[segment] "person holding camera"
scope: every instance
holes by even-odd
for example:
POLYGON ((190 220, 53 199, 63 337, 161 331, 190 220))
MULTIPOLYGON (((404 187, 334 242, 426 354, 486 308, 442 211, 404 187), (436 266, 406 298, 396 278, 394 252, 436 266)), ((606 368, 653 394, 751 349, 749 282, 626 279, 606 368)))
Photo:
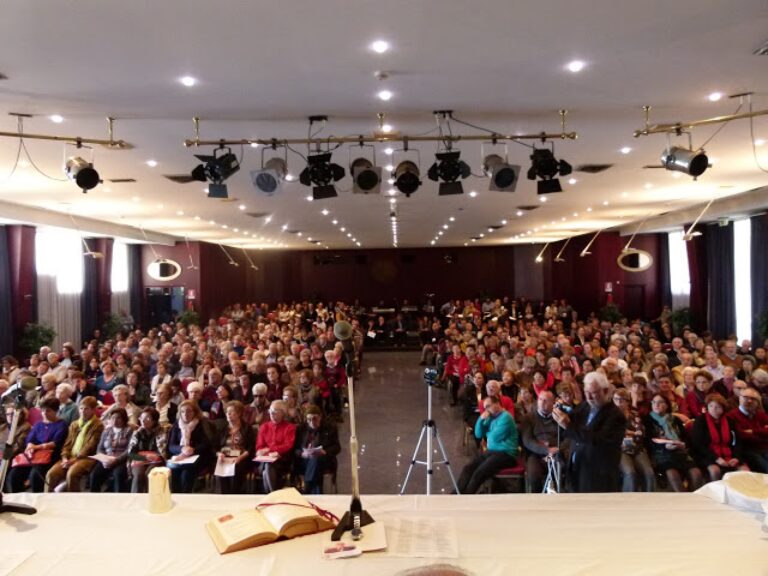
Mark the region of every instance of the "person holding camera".
POLYGON ((591 372, 584 377, 584 393, 586 402, 580 405, 569 415, 558 407, 553 410, 553 417, 565 432, 566 437, 571 440, 570 478, 574 492, 619 492, 619 464, 623 439, 625 435, 626 419, 623 413, 611 402, 609 382, 604 374, 597 372, 591 372))
POLYGON ((476 493, 482 484, 502 469, 515 466, 518 452, 518 434, 514 419, 502 406, 498 396, 488 396, 483 401, 484 410, 480 415, 475 425, 475 436, 479 439, 485 438, 487 443, 487 449, 463 468, 458 483, 459 494, 471 494, 476 493))

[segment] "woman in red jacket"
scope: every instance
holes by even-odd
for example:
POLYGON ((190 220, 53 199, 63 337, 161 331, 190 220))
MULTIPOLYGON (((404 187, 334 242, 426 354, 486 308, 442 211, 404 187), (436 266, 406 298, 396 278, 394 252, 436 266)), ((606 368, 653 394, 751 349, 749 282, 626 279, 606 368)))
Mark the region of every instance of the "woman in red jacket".
POLYGON ((707 471, 711 482, 721 479, 723 473, 734 470, 750 470, 741 460, 741 447, 737 439, 734 429, 728 419, 724 415, 727 405, 725 398, 720 394, 714 393, 706 396, 706 413, 696 418, 693 425, 691 436, 691 451, 699 467, 707 471))
POLYGON ((281 488, 285 477, 290 469, 292 451, 295 439, 296 425, 286 420, 286 404, 281 400, 276 400, 271 403, 269 412, 270 420, 264 423, 259 427, 256 445, 256 452, 257 460, 262 460, 261 469, 264 492, 268 493, 281 488))

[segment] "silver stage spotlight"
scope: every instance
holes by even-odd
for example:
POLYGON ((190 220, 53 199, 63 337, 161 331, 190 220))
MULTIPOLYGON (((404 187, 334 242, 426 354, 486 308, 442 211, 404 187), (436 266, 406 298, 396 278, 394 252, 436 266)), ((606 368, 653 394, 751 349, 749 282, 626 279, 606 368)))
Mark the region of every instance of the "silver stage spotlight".
POLYGON ((273 157, 263 163, 261 169, 252 171, 250 173, 252 184, 256 190, 270 196, 280 191, 283 182, 287 173, 287 163, 283 158, 277 157, 273 157))
POLYGON ((490 179, 489 191, 504 191, 511 192, 515 191, 518 180, 520 170, 519 166, 510 165, 504 158, 497 154, 490 154, 484 157, 482 166, 484 172, 490 179))
POLYGON ((350 166, 350 171, 353 181, 353 193, 361 194, 380 193, 381 178, 382 168, 373 165, 370 160, 361 157, 354 160, 350 166))
POLYGON ((398 164, 394 172, 394 187, 409 198, 411 194, 417 191, 421 184, 419 167, 413 162, 409 160, 404 160, 398 164))
POLYGON ((693 150, 675 146, 670 146, 661 154, 661 163, 667 170, 683 172, 695 178, 704 173, 709 166, 709 162, 708 158, 703 150, 693 150))

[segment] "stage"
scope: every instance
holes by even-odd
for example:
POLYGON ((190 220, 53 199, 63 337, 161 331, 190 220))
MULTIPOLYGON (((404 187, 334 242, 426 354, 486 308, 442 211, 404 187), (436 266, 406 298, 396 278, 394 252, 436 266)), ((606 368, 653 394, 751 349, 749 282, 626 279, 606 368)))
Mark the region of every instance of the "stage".
MULTIPOLYGON (((699 495, 662 493, 638 494, 608 494, 444 496, 363 496, 363 503, 376 520, 386 524, 390 544, 397 535, 391 532, 399 519, 454 518, 457 533, 459 558, 442 560, 479 575, 538 574, 574 575, 691 574, 768 575, 768 533, 762 529, 763 516, 731 508, 699 495)), ((287 575, 306 574, 363 575, 394 574, 403 569, 438 562, 430 559, 393 557, 391 550, 344 560, 322 560, 320 543, 328 536, 316 535, 223 556, 218 554, 204 527, 204 522, 221 513, 248 508, 257 504, 259 496, 175 495, 175 509, 164 515, 150 515, 146 510, 146 495, 77 494, 25 494, 7 495, 6 500, 36 505, 39 514, 27 516, 5 514, 0 519, 0 575, 125 574, 212 574, 287 575), (7 563, 22 562, 10 572, 3 570, 7 563)), ((310 499, 340 516, 349 504, 349 496, 319 496, 310 499)))

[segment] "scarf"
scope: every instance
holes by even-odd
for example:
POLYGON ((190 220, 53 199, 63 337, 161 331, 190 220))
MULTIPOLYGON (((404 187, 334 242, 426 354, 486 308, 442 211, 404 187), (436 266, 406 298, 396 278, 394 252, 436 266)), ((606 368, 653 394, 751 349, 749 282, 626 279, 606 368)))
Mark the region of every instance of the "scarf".
POLYGON ((79 430, 78 434, 75 440, 72 450, 72 456, 78 457, 84 445, 86 437, 92 423, 96 420, 95 416, 85 423, 81 417, 78 422, 79 430))
POLYGON ((730 430, 726 417, 721 417, 718 422, 708 413, 706 413, 706 419, 711 441, 710 448, 717 458, 721 458, 727 461, 732 458, 732 453, 729 446, 730 442, 730 430), (718 423, 720 429, 718 432, 718 423))
POLYGON ((680 440, 679 436, 673 425, 674 421, 674 417, 670 414, 660 415, 654 412, 651 412, 651 417, 662 429, 665 438, 669 440, 680 440))
POLYGON ((178 422, 181 433, 181 439, 180 444, 182 447, 191 446, 191 438, 192 434, 199 422, 197 418, 188 423, 183 422, 180 417, 178 422))

